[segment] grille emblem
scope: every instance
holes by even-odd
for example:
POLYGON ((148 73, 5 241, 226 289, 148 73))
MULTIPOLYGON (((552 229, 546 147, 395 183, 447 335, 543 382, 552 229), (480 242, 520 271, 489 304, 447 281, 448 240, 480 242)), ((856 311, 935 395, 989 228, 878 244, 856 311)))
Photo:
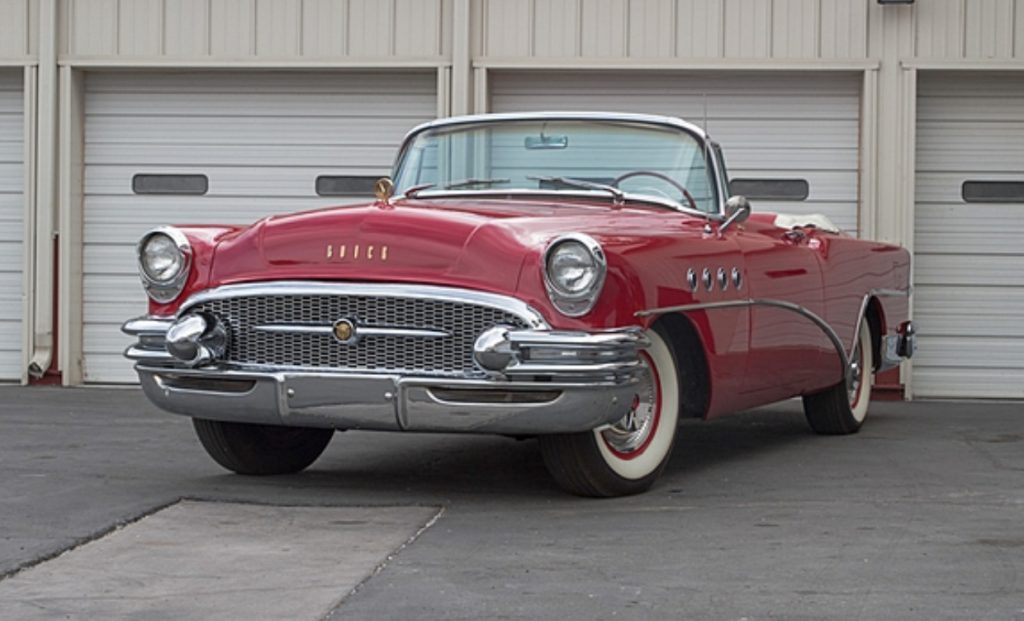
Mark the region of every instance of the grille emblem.
POLYGON ((354 324, 350 320, 342 318, 336 321, 333 325, 333 335, 340 343, 350 343, 355 340, 356 334, 356 329, 354 324))

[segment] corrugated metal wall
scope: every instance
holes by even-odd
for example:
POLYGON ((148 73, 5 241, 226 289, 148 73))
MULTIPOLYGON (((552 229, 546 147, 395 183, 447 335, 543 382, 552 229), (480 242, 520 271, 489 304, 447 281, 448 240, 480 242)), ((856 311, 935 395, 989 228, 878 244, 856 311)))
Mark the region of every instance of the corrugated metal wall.
MULTIPOLYGON (((469 0, 474 58, 518 59, 527 65, 531 59, 710 59, 853 60, 886 55, 873 44, 886 21, 901 12, 913 15, 907 57, 938 59, 1024 59, 1024 0, 922 0, 911 6, 880 6, 872 0, 469 0)), ((451 58, 453 0, 56 0, 60 18, 60 54, 66 58, 174 59, 196 61, 236 61, 248 59, 405 58, 451 58)), ((0 0, 0 59, 34 56, 39 4, 45 0, 0 0)))
POLYGON ((60 52, 69 57, 167 58, 188 59, 258 59, 381 58, 385 57, 434 58, 449 54, 445 37, 449 0, 60 0, 61 15, 60 52))
POLYGON ((23 203, 24 191, 23 146, 24 142, 22 76, 20 71, 0 70, 0 380, 20 379, 22 358, 23 262, 24 214, 23 203))
POLYGON ((924 76, 919 86, 918 119, 915 269, 915 319, 920 331, 920 354, 914 361, 915 393, 922 396, 1024 398, 1024 325, 1021 321, 1024 291, 1024 200, 966 201, 963 196, 964 182, 1024 182, 1024 76, 952 73, 924 76))

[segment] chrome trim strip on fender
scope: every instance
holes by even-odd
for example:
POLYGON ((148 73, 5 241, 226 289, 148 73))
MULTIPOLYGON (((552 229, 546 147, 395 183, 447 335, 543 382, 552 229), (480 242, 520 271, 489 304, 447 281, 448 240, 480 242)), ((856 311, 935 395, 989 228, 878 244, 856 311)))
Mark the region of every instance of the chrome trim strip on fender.
POLYGON ((868 305, 872 297, 892 297, 905 296, 910 297, 912 288, 908 287, 906 290, 896 289, 878 288, 869 290, 864 296, 862 300, 854 327, 851 343, 851 352, 857 341, 859 334, 861 325, 865 318, 868 305))
POLYGON ((682 312, 756 306, 767 306, 792 311, 810 320, 822 330, 829 339, 840 358, 845 379, 851 374, 850 356, 856 344, 856 339, 868 302, 873 295, 884 296, 910 295, 911 290, 908 286, 907 290, 893 289, 872 289, 865 295, 857 322, 855 336, 849 353, 836 332, 829 323, 812 311, 800 305, 788 301, 769 299, 747 299, 678 305, 637 311, 634 315, 639 318, 672 312, 682 312))
POLYGON ((764 306, 778 308, 794 312, 810 320, 821 329, 830 340, 839 356, 842 366, 844 379, 850 374, 850 357, 835 330, 822 318, 808 309, 800 305, 782 300, 762 299, 743 299, 737 300, 689 304, 657 308, 638 311, 634 314, 638 318, 673 312, 682 312, 756 306, 764 306))

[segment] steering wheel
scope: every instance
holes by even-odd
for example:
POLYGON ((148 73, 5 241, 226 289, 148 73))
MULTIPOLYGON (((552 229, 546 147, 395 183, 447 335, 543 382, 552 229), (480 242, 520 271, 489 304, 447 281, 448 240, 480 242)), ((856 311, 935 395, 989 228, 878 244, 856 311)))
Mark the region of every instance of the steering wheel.
POLYGON ((656 171, 642 170, 635 170, 623 174, 615 178, 610 185, 617 188, 619 187, 620 183, 628 179, 639 176, 648 176, 656 178, 666 182, 679 190, 688 202, 690 207, 694 210, 699 211, 699 209, 694 198, 688 190, 681 184, 674 179, 662 173, 656 171))

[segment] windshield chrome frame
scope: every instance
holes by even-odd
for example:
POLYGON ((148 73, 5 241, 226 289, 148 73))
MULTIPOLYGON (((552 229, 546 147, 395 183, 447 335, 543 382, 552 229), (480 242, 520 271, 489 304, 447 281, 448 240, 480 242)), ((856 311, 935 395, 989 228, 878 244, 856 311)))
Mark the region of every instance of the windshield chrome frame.
MULTIPOLYGON (((513 121, 593 121, 622 122, 655 125, 679 130, 692 136, 698 143, 701 150, 705 155, 705 165, 710 168, 716 190, 718 213, 705 212, 671 200, 653 196, 624 193, 626 200, 656 204, 678 211, 720 221, 725 219, 726 190, 721 186, 722 175, 718 165, 717 157, 707 155, 712 148, 710 136, 700 127, 675 117, 641 114, 601 112, 530 112, 526 113, 502 113, 469 115, 438 119, 417 126, 408 132, 402 142, 392 166, 393 177, 412 142, 418 135, 426 131, 463 125, 476 125, 497 124, 513 121)), ((588 198, 609 198, 606 192, 579 190, 537 190, 525 189, 449 190, 432 188, 416 191, 414 198, 426 197, 503 196, 519 195, 534 196, 574 196, 588 198)), ((404 193, 393 198, 399 200, 407 198, 404 193)))

